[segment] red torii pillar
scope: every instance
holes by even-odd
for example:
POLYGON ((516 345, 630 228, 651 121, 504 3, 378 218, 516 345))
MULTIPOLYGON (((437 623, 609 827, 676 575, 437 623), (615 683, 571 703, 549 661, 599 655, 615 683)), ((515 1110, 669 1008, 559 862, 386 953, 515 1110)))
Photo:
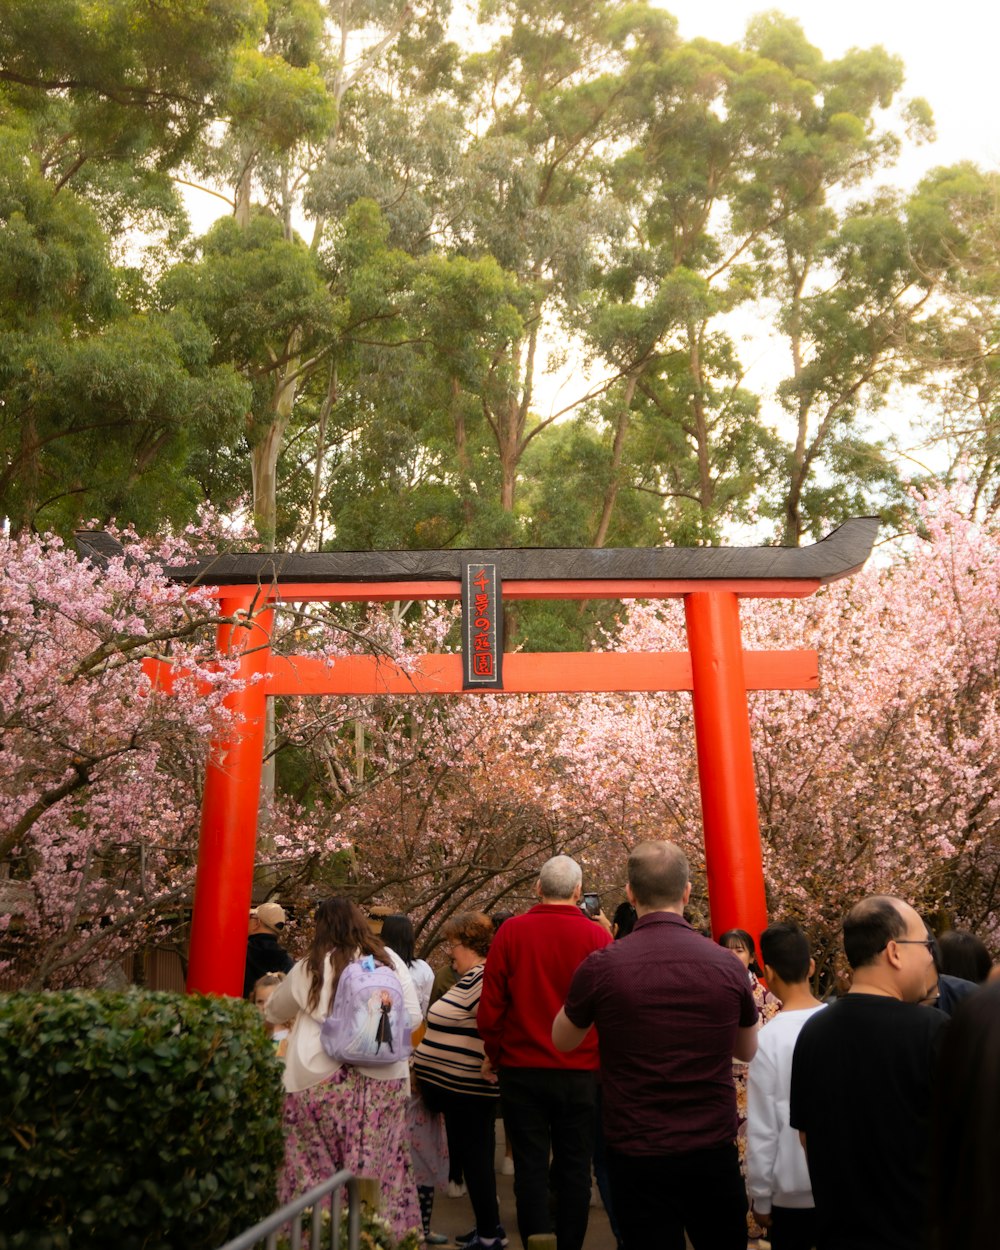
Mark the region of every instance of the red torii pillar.
MULTIPOLYGON (((767 921, 747 697, 749 689, 815 689, 818 685, 817 655, 814 651, 744 652, 740 634, 738 597, 806 597, 825 583, 858 571, 869 555, 878 525, 877 518, 851 520, 813 548, 590 550, 463 551, 219 556, 171 573, 179 580, 218 586, 223 614, 242 614, 248 623, 219 629, 219 650, 241 655, 239 674, 251 680, 228 701, 239 720, 227 741, 213 743, 205 786, 188 979, 188 991, 241 994, 248 914, 251 898, 267 695, 461 694, 463 690, 461 655, 424 656, 412 671, 374 656, 339 657, 333 665, 312 657, 275 657, 268 647, 274 606, 277 601, 377 601, 459 598, 456 562, 496 564, 502 571, 504 598, 681 598, 684 602, 689 651, 677 653, 515 653, 504 656, 503 692, 692 691, 713 933, 740 926, 757 937, 767 921)), ((168 664, 152 661, 146 668, 163 687, 172 681, 168 664)))
POLYGON ((226 706, 237 715, 229 737, 212 741, 206 766, 189 956, 187 990, 242 996, 248 918, 252 889, 266 721, 267 692, 264 679, 269 667, 273 607, 253 589, 221 596, 220 613, 244 618, 247 624, 221 625, 216 640, 220 653, 241 656, 237 676, 246 680, 242 689, 226 698, 226 706))
POLYGON ((714 936, 733 928, 744 928, 756 939, 767 925, 767 911, 738 602, 733 592, 689 593, 684 600, 689 648, 693 673, 693 701, 710 911, 714 936))

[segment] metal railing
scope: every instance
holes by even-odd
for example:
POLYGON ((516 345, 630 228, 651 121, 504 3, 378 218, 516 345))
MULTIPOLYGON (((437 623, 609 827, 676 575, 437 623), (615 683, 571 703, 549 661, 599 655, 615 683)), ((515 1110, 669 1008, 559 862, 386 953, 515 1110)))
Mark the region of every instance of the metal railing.
POLYGON ((359 1250, 361 1209, 361 1180, 347 1171, 339 1171, 319 1185, 274 1212, 265 1219, 226 1243, 220 1250, 252 1250, 261 1245, 267 1250, 277 1250, 279 1236, 285 1232, 290 1250, 301 1250, 303 1233, 302 1214, 311 1208, 308 1250, 340 1250, 342 1191, 345 1187, 348 1192, 348 1237, 347 1250, 359 1250), (329 1237, 323 1237, 323 1215, 328 1208, 330 1214, 329 1237))

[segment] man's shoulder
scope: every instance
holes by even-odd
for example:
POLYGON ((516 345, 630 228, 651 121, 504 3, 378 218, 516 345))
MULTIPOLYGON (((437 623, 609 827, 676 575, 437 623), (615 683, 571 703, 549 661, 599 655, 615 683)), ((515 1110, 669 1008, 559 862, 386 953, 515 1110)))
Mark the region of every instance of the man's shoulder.
POLYGON ((824 1003, 814 1008, 791 1011, 780 1011, 762 1026, 758 1038, 758 1053, 773 1057, 785 1050, 794 1047, 801 1033, 811 1020, 826 1009, 824 1003))
POLYGON ((611 943, 611 938, 601 926, 587 916, 576 906, 537 904, 528 911, 505 922, 497 934, 496 942, 502 939, 507 943, 525 940, 532 941, 538 939, 544 934, 546 940, 558 938, 559 942, 571 942, 589 949, 596 949, 611 943))
MULTIPOLYGON (((825 1004, 824 1010, 812 1012, 799 1029, 798 1037, 806 1046, 815 1040, 821 1042, 824 1038, 837 1036, 842 1028, 852 1027, 844 1010, 844 998, 839 998, 825 1004)), ((776 1019, 782 1018, 780 1012, 776 1019)))
POLYGON ((663 926, 655 935, 664 942, 678 951, 682 951, 692 977, 699 978, 707 977, 714 983, 728 984, 751 995, 750 982, 744 966, 726 949, 686 925, 682 926, 663 926))
MULTIPOLYGON (((533 908, 527 912, 508 918, 495 933, 490 948, 490 954, 493 958, 493 968, 496 969, 498 961, 497 956, 524 943, 533 943, 535 926, 532 919, 533 908)), ((490 968, 490 959, 487 958, 487 972, 490 968)))
POLYGON ((605 945, 593 948, 585 953, 576 970, 576 975, 584 979, 592 979, 601 975, 604 969, 613 969, 616 963, 620 963, 622 954, 621 949, 622 943, 612 941, 605 945))
POLYGON ((901 1044, 922 1037, 933 1037, 948 1024, 947 1018, 940 1012, 928 1007, 885 996, 860 993, 846 994, 829 1005, 825 1010, 815 1012, 803 1027, 800 1035, 803 1047, 822 1045, 840 1048, 848 1038, 855 1043, 878 1037, 884 1037, 901 1044))
POLYGON ((291 963, 291 958, 280 944, 276 935, 270 934, 254 934, 248 936, 248 952, 255 952, 266 958, 288 959, 291 963))
POLYGON ((573 942, 579 946, 582 951, 590 952, 606 949, 613 945, 613 939, 604 927, 596 921, 577 910, 577 919, 567 928, 573 942))
POLYGON ((605 959, 608 967, 638 965, 657 970, 666 976, 715 985, 727 983, 750 992, 745 969, 732 955, 695 931, 686 923, 662 918, 654 912, 652 920, 634 930, 624 939, 610 943, 590 956, 588 960, 605 959))

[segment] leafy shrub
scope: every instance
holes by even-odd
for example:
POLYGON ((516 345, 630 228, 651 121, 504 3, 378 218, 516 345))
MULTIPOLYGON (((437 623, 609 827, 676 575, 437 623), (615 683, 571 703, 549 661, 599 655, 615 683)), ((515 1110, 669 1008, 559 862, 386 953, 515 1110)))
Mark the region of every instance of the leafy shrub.
MULTIPOLYGON (((409 1230, 399 1242, 394 1237, 391 1225, 384 1217, 363 1204, 361 1211, 359 1244, 360 1250, 420 1250, 422 1239, 418 1229, 409 1230)), ((323 1209, 320 1227, 319 1246, 329 1246, 331 1241, 331 1218, 329 1209, 323 1209)), ((346 1204, 340 1222, 338 1246, 340 1250, 349 1250, 349 1225, 346 1204)), ((301 1241, 304 1246, 310 1246, 309 1238, 311 1234, 312 1208, 307 1208, 301 1219, 301 1241)), ((291 1237, 289 1233, 279 1233, 277 1240, 277 1250, 291 1250, 291 1237)))
POLYGON ((283 1156, 280 1066, 252 1005, 240 1001, 163 993, 90 991, 12 994, 0 1000, 0 1250, 213 1250, 275 1208, 277 1171, 283 1156))

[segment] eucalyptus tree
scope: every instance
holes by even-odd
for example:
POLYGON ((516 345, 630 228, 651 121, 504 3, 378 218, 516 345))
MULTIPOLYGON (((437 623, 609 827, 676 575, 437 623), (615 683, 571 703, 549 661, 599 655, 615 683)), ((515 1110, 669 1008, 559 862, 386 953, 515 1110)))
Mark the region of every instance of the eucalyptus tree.
POLYGON ((32 526, 68 530, 83 516, 119 517, 146 526, 192 514, 201 494, 189 464, 205 446, 232 438, 245 390, 231 368, 212 366, 212 343, 204 329, 185 316, 154 311, 148 283, 138 269, 122 264, 131 230, 176 232, 184 219, 167 174, 212 120, 239 47, 258 27, 263 14, 256 0, 190 0, 165 7, 124 0, 96 7, 80 0, 53 0, 43 5, 3 4, 0 17, 0 510, 15 531, 32 526))
MULTIPOLYGON (((745 230, 761 230, 755 258, 763 292, 779 302, 776 324, 787 341, 792 368, 777 393, 794 426, 779 466, 781 489, 772 506, 785 544, 796 545, 808 530, 815 534, 831 521, 870 503, 872 487, 891 488, 895 474, 880 445, 865 430, 864 415, 879 405, 901 364, 897 348, 926 305, 929 287, 910 257, 905 218, 897 195, 876 192, 853 204, 848 196, 895 160, 902 140, 885 122, 904 82, 903 64, 881 48, 853 49, 837 60, 826 61, 795 24, 767 14, 749 23, 747 45, 778 68, 788 86, 781 107, 783 130, 763 157, 760 179, 734 202, 734 221, 745 230)), ((931 123, 928 106, 920 100, 902 103, 902 118, 914 139, 928 135, 931 123)))
POLYGON ((600 265, 617 223, 602 177, 615 146, 625 140, 629 84, 637 81, 663 41, 673 38, 674 19, 646 4, 584 3, 579 0, 547 0, 543 3, 503 0, 482 10, 496 32, 488 50, 468 55, 461 67, 474 137, 468 148, 460 189, 463 211, 450 220, 452 244, 463 254, 490 255, 519 281, 526 303, 523 332, 496 356, 479 398, 498 475, 500 511, 511 519, 506 530, 516 535, 516 498, 524 457, 533 441, 592 397, 584 386, 555 412, 541 413, 537 408, 541 346, 565 328, 595 265, 600 265))
POLYGON ((755 295, 745 262, 746 242, 724 229, 729 199, 747 176, 753 132, 747 121, 746 83, 761 72, 755 57, 737 49, 699 40, 686 42, 666 41, 632 96, 630 141, 609 170, 608 185, 620 207, 622 226, 606 267, 589 293, 578 325, 594 353, 621 376, 602 404, 601 421, 609 447, 600 518, 592 539, 600 546, 625 493, 641 492, 661 501, 665 529, 675 542, 717 541, 723 521, 735 518, 766 471, 760 456, 769 439, 760 426, 758 401, 743 385, 743 367, 724 318, 755 295))
POLYGON ((1000 231, 998 227, 999 177, 968 163, 933 170, 920 184, 909 208, 910 228, 920 243, 919 262, 925 271, 936 269, 940 274, 933 307, 922 335, 908 344, 913 379, 920 385, 925 414, 918 427, 928 444, 926 468, 952 481, 965 478, 971 490, 970 506, 975 514, 991 519, 1000 513, 1000 346, 1000 231), (931 256, 923 255, 928 246, 934 247, 931 256))
MULTIPOLYGON (((254 400, 246 422, 257 529, 265 542, 274 543, 279 531, 279 466, 301 462, 306 429, 315 437, 306 529, 313 532, 329 445, 329 417, 343 388, 340 365, 347 340, 360 321, 338 296, 335 252, 344 245, 345 219, 332 211, 344 167, 351 164, 355 109, 366 100, 375 76, 399 73, 442 40, 436 0, 423 5, 384 0, 328 4, 321 0, 277 0, 269 6, 265 30, 257 46, 246 48, 232 80, 225 127, 199 152, 194 169, 229 188, 236 227, 252 232, 256 215, 270 215, 282 229, 270 235, 270 247, 298 250, 302 267, 311 267, 315 289, 325 288, 328 314, 325 328, 313 318, 312 294, 305 293, 300 319, 289 303, 265 340, 258 338, 239 364, 245 376, 254 378, 254 400)), ((397 316, 386 299, 376 314, 385 321, 397 316)), ((356 187, 350 205, 363 197, 366 189, 356 187)), ((227 351, 226 339, 216 334, 220 351, 227 351)), ((302 491, 292 491, 302 505, 302 491)))
MULTIPOLYGON (((759 510, 780 520, 782 541, 796 544, 804 533, 871 502, 872 488, 893 486, 893 472, 881 447, 867 435, 862 418, 901 370, 900 335, 922 315, 928 287, 907 257, 906 222, 901 204, 877 193, 865 204, 849 204, 848 194, 893 161, 901 143, 886 121, 902 82, 902 65, 878 47, 827 62, 793 21, 771 12, 753 20, 741 48, 696 41, 669 44, 635 100, 633 139, 611 173, 627 226, 610 265, 591 293, 584 330, 594 348, 624 379, 609 397, 604 420, 611 451, 603 521, 607 521, 623 487, 655 493, 664 500, 666 524, 679 541, 718 541, 721 526, 759 510), (786 417, 772 426, 745 380, 745 351, 735 337, 750 316, 787 340, 791 373, 777 389, 786 417)), ((919 131, 930 125, 927 107, 917 100, 906 107, 907 121, 919 131)))

